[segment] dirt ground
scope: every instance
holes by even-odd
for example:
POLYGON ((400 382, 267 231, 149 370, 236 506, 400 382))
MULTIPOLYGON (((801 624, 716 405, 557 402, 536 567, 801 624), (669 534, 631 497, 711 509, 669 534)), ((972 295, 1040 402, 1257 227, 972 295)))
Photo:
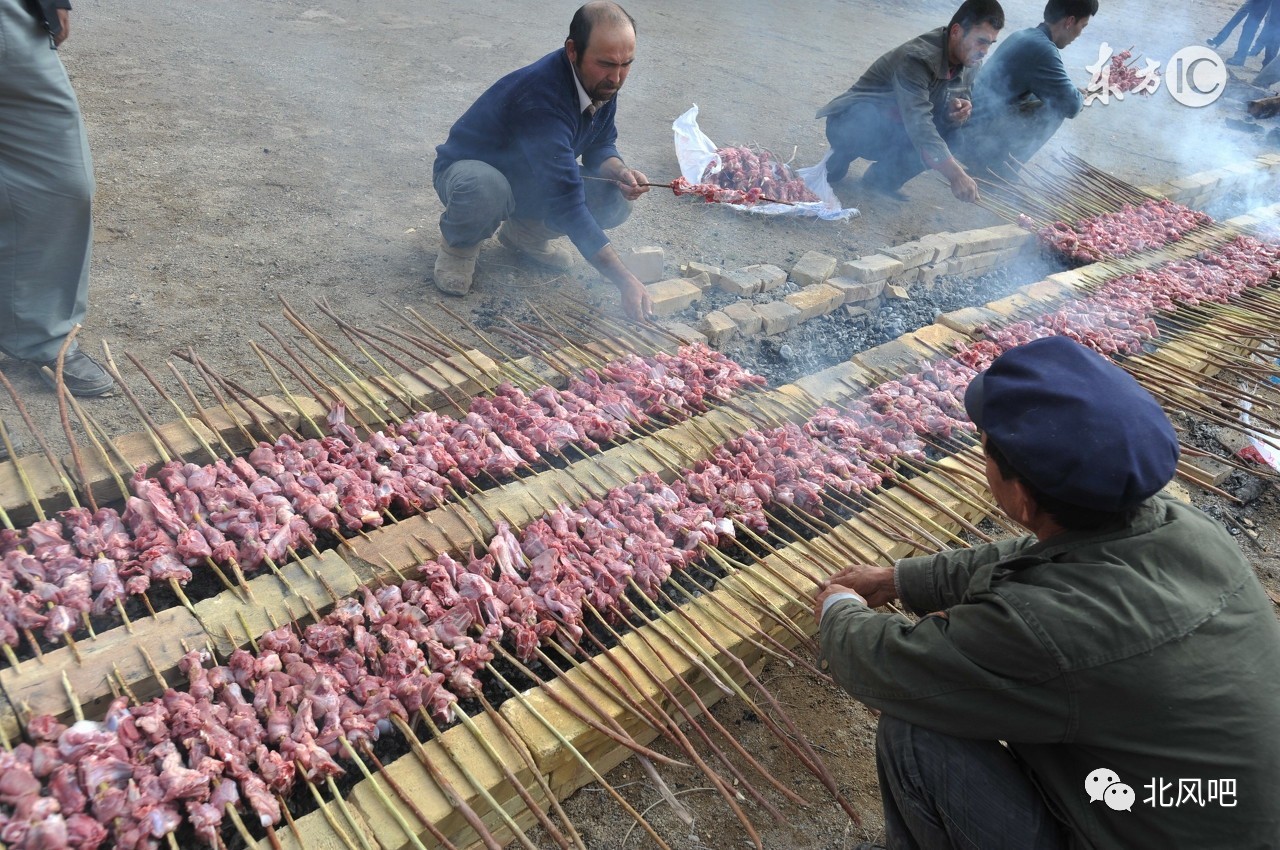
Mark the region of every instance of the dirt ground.
MULTIPOLYGON (((102 339, 158 368, 176 347, 192 346, 216 368, 263 392, 271 386, 246 340, 267 338, 259 322, 285 331, 280 298, 322 325, 314 299, 325 299, 359 320, 373 325, 412 305, 459 339, 468 337, 441 309, 429 279, 442 209, 429 180, 434 151, 459 113, 495 78, 560 46, 576 2, 520 0, 351 3, 338 0, 208 0, 200 3, 118 0, 78 4, 63 56, 80 97, 97 166, 96 235, 86 347, 97 352, 102 339)), ((880 53, 950 18, 952 0, 809 0, 805 3, 638 1, 628 4, 639 25, 639 52, 619 105, 620 146, 629 163, 655 179, 676 176, 670 121, 697 102, 703 130, 720 143, 758 143, 810 165, 827 149, 814 110, 848 86, 880 53)), ((618 247, 661 245, 673 276, 680 261, 784 266, 811 248, 846 259, 926 234, 998 223, 993 214, 954 201, 945 185, 928 173, 907 185, 907 204, 865 196, 851 179, 837 189, 844 203, 862 209, 862 216, 843 223, 763 219, 652 192, 613 236, 618 247)), ((782 667, 763 675, 817 745, 864 818, 855 828, 737 700, 724 701, 716 713, 782 779, 815 803, 780 827, 753 811, 768 848, 846 848, 880 831, 873 753, 875 719, 839 692, 782 667)), ((1064 147, 1136 184, 1156 183, 1278 149, 1274 135, 1229 128, 1223 119, 1244 116, 1232 97, 1199 111, 1178 105, 1163 88, 1152 98, 1092 107, 1065 128, 1041 156, 1064 147)), ((1104 10, 1065 57, 1082 85, 1103 41, 1161 60, 1215 32, 1237 5, 1236 0, 1164 5, 1155 19, 1149 2, 1104 0, 1104 10)), ((487 317, 520 311, 526 298, 593 305, 616 317, 617 297, 584 263, 558 280, 520 267, 515 257, 492 242, 482 255, 476 291, 448 305, 467 316, 487 317)), ((745 836, 700 777, 664 774, 696 818, 689 828, 660 804, 648 814, 677 847, 741 848, 745 836)), ((642 847, 643 835, 593 787, 575 795, 569 810, 593 847, 642 847)), ((1262 537, 1242 542, 1273 591, 1280 590, 1273 491, 1241 511, 1262 537)), ((56 422, 51 396, 28 367, 0 360, 40 423, 56 422)), ((90 410, 118 434, 138 427, 125 399, 93 400, 90 410)), ((642 809, 657 799, 634 763, 610 775, 642 809)), ((1042 0, 1006 1, 1010 31, 1038 23, 1042 0)), ((157 397, 132 378, 144 402, 156 409, 157 397)), ((0 414, 14 421, 12 402, 2 399, 0 414)))

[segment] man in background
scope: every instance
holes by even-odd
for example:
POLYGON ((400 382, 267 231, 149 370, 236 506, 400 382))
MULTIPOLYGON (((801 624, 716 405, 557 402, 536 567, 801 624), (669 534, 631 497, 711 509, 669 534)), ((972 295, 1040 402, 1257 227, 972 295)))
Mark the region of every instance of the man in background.
POLYGON ((594 0, 576 10, 564 47, 506 76, 489 88, 452 127, 446 141, 437 148, 433 184, 446 209, 440 220, 441 244, 434 268, 435 286, 445 293, 459 295, 470 291, 481 244, 497 230, 499 241, 531 261, 559 272, 572 268, 572 255, 553 241, 566 233, 579 252, 620 290, 624 311, 633 319, 645 319, 652 311, 646 289, 621 261, 604 231, 622 223, 630 215, 630 203, 648 191, 645 175, 625 165, 616 147, 616 98, 636 56, 635 22, 617 3, 594 0))
POLYGON ((1084 107, 1083 95, 1068 74, 1060 52, 1077 39, 1098 10, 1098 0, 1049 0, 1044 10, 1044 20, 1038 26, 1013 33, 980 69, 973 83, 973 115, 959 132, 956 146, 964 163, 979 175, 991 171, 1006 178, 1016 174, 1019 162, 1025 163, 1053 136, 1065 120, 1075 118, 1084 107))
MULTIPOLYGON (((69 36, 70 4, 67 0, 0 0, 0 351, 12 358, 51 368, 67 336, 86 315, 92 236, 93 169, 84 124, 74 91, 56 49, 69 36)), ((64 360, 64 378, 67 389, 77 396, 99 396, 113 389, 113 381, 103 368, 73 343, 64 360)))
POLYGON ((978 199, 977 185, 952 154, 946 142, 970 116, 971 104, 965 95, 973 70, 979 66, 1004 25, 1004 13, 997 0, 965 0, 946 27, 940 27, 903 44, 877 59, 854 85, 818 111, 816 118, 826 118, 826 136, 832 148, 826 165, 829 182, 843 181, 853 160, 861 158, 873 161, 861 179, 865 187, 904 201, 900 187, 927 168, 935 169, 947 179, 956 198, 970 202, 978 199))

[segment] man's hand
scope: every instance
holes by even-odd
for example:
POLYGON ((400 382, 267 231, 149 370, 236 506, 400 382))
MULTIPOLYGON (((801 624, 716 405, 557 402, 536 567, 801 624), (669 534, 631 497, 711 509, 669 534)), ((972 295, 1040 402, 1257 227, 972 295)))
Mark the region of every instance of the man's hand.
POLYGON ((962 125, 970 118, 972 111, 972 101, 962 98, 953 98, 950 103, 949 112, 949 118, 951 122, 956 125, 962 125))
POLYGON ((824 590, 831 587, 843 587, 851 589, 865 599, 869 607, 875 608, 886 604, 896 598, 897 592, 894 581, 894 569, 890 567, 882 567, 866 564, 854 564, 842 570, 821 584, 824 590))
POLYGON ((652 319, 652 303, 648 292, 644 285, 636 278, 632 277, 628 283, 618 285, 624 311, 629 318, 635 321, 647 321, 652 319))
POLYGON ((69 9, 57 9, 56 12, 60 26, 60 31, 58 35, 54 37, 54 43, 55 47, 59 46, 66 41, 69 36, 70 31, 69 14, 69 9))
POLYGON ((950 186, 953 196, 960 200, 970 203, 976 202, 980 198, 978 187, 975 181, 965 173, 962 173, 952 180, 950 186))
POLYGON ((953 195, 958 199, 971 203, 975 202, 980 198, 977 184, 965 171, 958 161, 950 157, 935 168, 948 179, 953 195))
POLYGON ((652 303, 646 288, 640 281, 622 262, 612 245, 606 244, 597 254, 589 258, 589 262, 619 289, 625 314, 634 321, 646 321, 652 319, 652 303))
POLYGON ((641 185, 649 182, 646 176, 637 170, 628 168, 620 159, 610 158, 601 167, 602 175, 608 177, 617 183, 622 194, 628 201, 634 201, 651 189, 648 185, 641 185))
POLYGON ((825 602, 829 597, 839 593, 853 593, 865 602, 861 595, 857 591, 850 587, 838 584, 832 584, 825 582, 815 598, 813 613, 815 621, 820 623, 825 602))

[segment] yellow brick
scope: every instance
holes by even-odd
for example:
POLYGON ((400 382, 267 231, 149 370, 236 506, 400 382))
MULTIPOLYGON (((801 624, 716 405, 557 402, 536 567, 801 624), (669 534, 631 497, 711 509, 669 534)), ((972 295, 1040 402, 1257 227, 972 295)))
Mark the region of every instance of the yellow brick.
POLYGON ((828 312, 843 301, 843 294, 838 288, 824 284, 818 284, 804 288, 799 291, 786 296, 784 300, 800 311, 800 323, 828 312))
POLYGON ((668 316, 686 308, 702 298, 702 289, 683 278, 675 278, 646 285, 651 299, 655 316, 668 316))

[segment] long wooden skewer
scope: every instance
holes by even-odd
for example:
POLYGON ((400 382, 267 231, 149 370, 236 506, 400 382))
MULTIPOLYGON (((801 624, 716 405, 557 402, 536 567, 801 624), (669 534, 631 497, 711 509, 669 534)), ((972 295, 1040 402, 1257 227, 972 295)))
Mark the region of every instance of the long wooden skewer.
MULTIPOLYGON (((675 190, 674 184, 668 183, 641 182, 634 184, 640 187, 663 188, 675 190)), ((796 206, 795 202, 790 202, 764 196, 760 196, 760 201, 790 206, 796 206)), ((586 175, 582 175, 583 179, 587 179, 613 183, 616 185, 624 185, 619 181, 611 178, 597 177, 586 175)), ((734 203, 729 201, 720 202, 716 201, 718 203, 734 203)), ((723 187, 715 187, 719 189, 723 187)))

